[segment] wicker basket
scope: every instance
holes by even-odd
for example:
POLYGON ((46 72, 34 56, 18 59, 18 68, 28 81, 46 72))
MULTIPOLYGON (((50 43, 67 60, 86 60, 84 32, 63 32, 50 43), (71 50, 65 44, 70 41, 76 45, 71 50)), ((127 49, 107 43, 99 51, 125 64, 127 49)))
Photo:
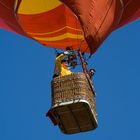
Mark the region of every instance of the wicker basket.
POLYGON ((87 131, 95 129, 97 126, 96 110, 96 106, 95 97, 92 90, 87 78, 84 73, 72 73, 71 75, 67 75, 62 77, 60 76, 53 79, 52 84, 52 111, 54 114, 58 124, 62 132, 66 134, 70 134, 87 131))

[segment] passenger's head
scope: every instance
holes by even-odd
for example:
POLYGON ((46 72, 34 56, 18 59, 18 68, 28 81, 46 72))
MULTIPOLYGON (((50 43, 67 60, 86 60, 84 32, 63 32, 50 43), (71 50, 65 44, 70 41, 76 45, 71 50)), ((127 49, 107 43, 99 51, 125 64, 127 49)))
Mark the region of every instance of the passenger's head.
POLYGON ((61 61, 62 64, 68 66, 68 61, 64 59, 61 61))
POLYGON ((57 57, 63 53, 57 53, 56 57, 57 57))
POLYGON ((72 47, 71 46, 67 46, 66 48, 66 52, 67 51, 73 50, 71 49, 72 47))
POLYGON ((90 69, 89 71, 89 75, 92 76, 94 75, 96 71, 94 70, 96 69, 90 69))

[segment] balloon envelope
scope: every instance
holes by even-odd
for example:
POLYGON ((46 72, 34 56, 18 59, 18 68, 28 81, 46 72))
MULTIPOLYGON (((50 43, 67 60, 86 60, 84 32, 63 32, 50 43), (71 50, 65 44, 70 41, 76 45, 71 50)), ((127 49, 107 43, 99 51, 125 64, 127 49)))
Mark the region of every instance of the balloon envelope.
POLYGON ((90 53, 94 53, 111 32, 124 25, 140 17, 140 0, 61 0, 61 2, 58 0, 50 0, 52 1, 46 0, 0 0, 0 27, 7 29, 31 38, 37 41, 46 46, 51 47, 64 49, 68 46, 72 46, 77 51, 80 45, 82 50, 90 53))

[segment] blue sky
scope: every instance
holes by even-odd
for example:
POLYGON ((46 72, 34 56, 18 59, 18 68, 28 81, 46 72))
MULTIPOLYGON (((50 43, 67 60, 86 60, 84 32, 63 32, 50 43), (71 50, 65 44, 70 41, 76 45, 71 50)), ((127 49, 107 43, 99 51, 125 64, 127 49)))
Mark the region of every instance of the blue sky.
POLYGON ((139 110, 140 102, 140 54, 139 56, 140 48, 140 19, 112 33, 102 45, 94 56, 90 59, 89 64, 90 68, 94 67, 96 70, 96 74, 93 79, 97 95, 97 107, 99 126, 96 130, 72 135, 66 135, 61 132, 58 127, 54 127, 48 118, 44 117, 51 104, 51 99, 50 82, 52 77, 55 57, 54 50, 43 46, 32 40, 6 31, 0 28, 0 140, 54 140, 58 139, 63 140, 110 140, 125 140, 140 139, 139 131, 140 121, 140 108, 139 110))

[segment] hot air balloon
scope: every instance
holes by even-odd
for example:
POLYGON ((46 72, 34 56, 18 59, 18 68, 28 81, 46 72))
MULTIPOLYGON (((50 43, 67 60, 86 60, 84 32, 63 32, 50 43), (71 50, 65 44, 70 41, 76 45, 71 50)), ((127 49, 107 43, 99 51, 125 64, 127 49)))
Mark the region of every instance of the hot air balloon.
MULTIPOLYGON (((83 69, 83 73, 72 73, 71 75, 61 76, 56 77, 52 81, 52 106, 50 110, 47 114, 50 117, 54 124, 57 124, 63 133, 70 134, 92 130, 96 128, 98 124, 97 120, 96 111, 95 96, 95 92, 93 84, 89 76, 85 61, 82 54, 85 52, 92 54, 94 54, 101 45, 106 38, 115 30, 139 18, 140 16, 140 0, 72 0, 28 0, 0 0, 0 27, 33 39, 37 41, 43 45, 48 47, 66 50, 67 46, 71 46, 70 47, 71 56, 79 56, 83 69)), ((73 64, 76 65, 74 61, 69 61, 73 64)), ((94 72, 93 68, 91 72, 94 72)))

